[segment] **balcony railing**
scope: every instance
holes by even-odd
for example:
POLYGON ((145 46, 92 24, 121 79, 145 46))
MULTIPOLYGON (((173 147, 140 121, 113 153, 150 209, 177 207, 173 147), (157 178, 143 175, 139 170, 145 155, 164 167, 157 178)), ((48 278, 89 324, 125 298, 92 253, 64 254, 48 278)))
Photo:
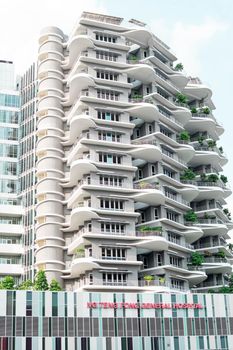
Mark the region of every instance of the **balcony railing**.
POLYGON ((226 263, 228 262, 226 258, 217 257, 213 257, 214 256, 210 257, 205 257, 204 260, 203 264, 204 263, 226 263))
POLYGON ((132 140, 132 144, 134 145, 149 144, 153 145, 157 145, 157 141, 153 139, 152 140, 148 139, 137 140, 136 138, 136 140, 132 140))
POLYGON ((153 230, 149 230, 147 231, 137 231, 135 232, 137 237, 141 237, 154 236, 158 236, 162 237, 163 236, 164 238, 164 234, 160 231, 153 230))
POLYGON ((159 186, 154 184, 148 183, 137 183, 133 185, 133 188, 136 189, 159 189, 159 186))
POLYGON ((184 165, 186 165, 186 163, 176 155, 162 148, 162 153, 169 157, 169 158, 173 159, 178 162, 184 165))

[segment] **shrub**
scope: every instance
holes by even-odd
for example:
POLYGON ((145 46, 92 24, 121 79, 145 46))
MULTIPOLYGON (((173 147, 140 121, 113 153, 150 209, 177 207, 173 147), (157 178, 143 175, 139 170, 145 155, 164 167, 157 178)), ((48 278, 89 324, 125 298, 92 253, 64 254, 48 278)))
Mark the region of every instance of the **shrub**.
POLYGON ((210 114, 210 109, 207 107, 203 107, 201 110, 202 113, 207 115, 210 114))
POLYGON ((216 141, 215 141, 211 139, 212 140, 209 140, 207 141, 208 147, 213 149, 216 145, 216 141))
POLYGON ((217 256, 221 258, 225 258, 225 256, 226 256, 224 251, 220 250, 217 254, 217 256))
POLYGON ((186 221, 191 222, 196 222, 197 220, 197 215, 193 210, 189 210, 185 215, 184 213, 184 217, 186 221))
POLYGON ((199 254, 201 253, 195 252, 193 254, 192 252, 191 259, 191 264, 194 266, 201 266, 204 261, 204 259, 203 255, 199 254))
POLYGON ((18 286, 19 291, 20 290, 32 290, 33 288, 33 282, 31 280, 27 280, 23 282, 18 286))
POLYGON ((15 285, 15 282, 13 277, 11 276, 7 276, 3 278, 0 283, 0 289, 11 290, 13 290, 15 285))
POLYGON ((208 176, 208 180, 209 182, 213 182, 216 183, 217 182, 219 178, 217 174, 211 174, 209 175, 208 176))
POLYGON ((52 280, 50 284, 49 289, 51 291, 61 291, 62 289, 60 285, 57 280, 53 279, 52 280))
POLYGON ((191 180, 195 179, 196 175, 191 169, 186 169, 182 175, 181 173, 180 179, 183 180, 191 180))
POLYGON ((148 284, 156 278, 152 275, 146 275, 143 277, 145 281, 147 281, 148 284))
POLYGON ((228 182, 228 178, 226 176, 222 175, 220 177, 221 181, 225 184, 228 182))
POLYGON ((219 148, 220 153, 223 154, 223 147, 221 145, 219 148))
POLYGON ((196 114, 198 112, 196 108, 194 107, 191 108, 191 113, 194 114, 196 114))
POLYGON ((189 141, 190 140, 190 136, 188 132, 186 131, 182 131, 179 135, 179 139, 185 141, 189 141))
POLYGON ((179 92, 176 96, 176 101, 181 104, 186 104, 188 103, 188 99, 187 96, 184 95, 180 93, 179 92))
POLYGON ((184 68, 182 63, 180 63, 176 64, 176 66, 174 68, 175 71, 182 71, 183 69, 184 68))

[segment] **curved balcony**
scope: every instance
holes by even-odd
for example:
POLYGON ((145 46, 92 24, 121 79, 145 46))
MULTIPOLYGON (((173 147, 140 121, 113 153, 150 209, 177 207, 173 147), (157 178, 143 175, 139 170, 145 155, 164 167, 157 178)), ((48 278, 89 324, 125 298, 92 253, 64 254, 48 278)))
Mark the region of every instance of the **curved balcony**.
POLYGON ((80 114, 82 115, 77 115, 71 119, 69 134, 68 136, 68 140, 63 142, 63 145, 69 145, 75 143, 75 141, 80 135, 83 131, 88 129, 91 128, 96 128, 97 126, 96 121, 95 123, 94 118, 89 116, 90 115, 80 114))
POLYGON ((208 87, 200 82, 201 83, 194 83, 190 82, 185 86, 184 91, 184 93, 188 96, 189 96, 196 100, 210 100, 212 96, 212 90, 208 87))
POLYGON ((67 47, 69 51, 69 61, 64 63, 63 68, 65 69, 71 67, 76 59, 77 59, 82 51, 84 51, 88 48, 95 48, 95 46, 92 40, 88 35, 84 34, 80 34, 71 38, 70 42, 68 42, 68 46, 67 47))
POLYGON ((68 80, 69 90, 69 103, 72 104, 77 98, 82 90, 84 90, 91 86, 94 87, 96 86, 95 79, 94 81, 93 77, 86 73, 77 73, 68 80))
POLYGON ((186 130, 193 133, 196 132, 204 132, 207 130, 211 138, 216 139, 224 132, 224 130, 221 126, 217 124, 215 120, 211 115, 201 114, 193 114, 191 119, 189 120, 185 126, 186 130))
POLYGON ((213 257, 205 257, 204 261, 201 267, 207 274, 219 273, 223 274, 227 273, 228 274, 232 272, 232 267, 230 263, 225 258, 213 257))
POLYGON ((64 233, 65 232, 73 231, 77 229, 79 228, 77 227, 84 225, 85 220, 86 221, 89 221, 93 219, 100 219, 100 217, 93 208, 89 207, 88 204, 83 203, 79 203, 80 207, 75 207, 77 208, 72 209, 70 217, 70 221, 67 225, 69 226, 63 229, 64 233))
POLYGON ((97 168, 95 164, 88 159, 88 157, 83 156, 85 155, 80 155, 78 159, 72 162, 70 167, 69 178, 65 178, 64 182, 65 181, 67 181, 66 187, 68 187, 76 185, 77 181, 82 179, 85 174, 89 174, 91 172, 98 172, 99 169, 97 168))

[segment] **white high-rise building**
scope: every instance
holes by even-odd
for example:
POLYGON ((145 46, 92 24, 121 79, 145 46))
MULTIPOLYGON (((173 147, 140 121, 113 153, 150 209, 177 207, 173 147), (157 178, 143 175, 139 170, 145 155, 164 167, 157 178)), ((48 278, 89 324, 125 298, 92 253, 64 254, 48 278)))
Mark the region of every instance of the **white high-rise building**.
POLYGON ((18 166, 19 146, 18 134, 20 115, 20 98, 18 89, 14 77, 14 67, 12 62, 1 60, 0 63, 0 279, 7 275, 12 275, 17 283, 23 275, 23 270, 22 259, 24 251, 23 246, 23 217, 24 211, 19 198, 19 170, 18 166))
POLYGON ((231 271, 232 252, 227 247, 228 231, 232 226, 227 210, 223 208, 230 193, 226 177, 221 173, 227 160, 218 142, 223 129, 213 115, 214 105, 211 99, 213 93, 197 78, 193 79, 182 73, 182 65, 174 63, 177 59, 167 46, 145 27, 143 23, 133 20, 134 28, 124 25, 121 18, 85 12, 69 38, 57 27, 47 27, 42 30, 39 40, 38 67, 38 93, 36 165, 37 178, 36 233, 36 268, 45 270, 49 280, 56 277, 66 290, 123 290, 138 291, 155 290, 159 292, 172 290, 183 291, 191 290, 206 291, 227 284, 227 276, 231 271))

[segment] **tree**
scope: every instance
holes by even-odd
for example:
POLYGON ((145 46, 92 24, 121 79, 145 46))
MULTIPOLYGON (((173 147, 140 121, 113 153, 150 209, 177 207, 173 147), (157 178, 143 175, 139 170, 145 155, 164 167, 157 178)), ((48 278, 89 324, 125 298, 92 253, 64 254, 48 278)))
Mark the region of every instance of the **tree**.
POLYGON ((62 289, 60 285, 57 280, 53 279, 52 280, 50 284, 49 289, 51 291, 61 291, 62 289))
POLYGON ((210 114, 210 109, 207 107, 203 107, 201 110, 201 112, 207 115, 210 114))
POLYGON ((203 255, 199 254, 201 253, 195 252, 193 254, 192 252, 191 259, 191 264, 194 266, 201 266, 204 261, 204 259, 203 255))
POLYGON ((45 291, 49 289, 47 278, 45 272, 46 271, 40 270, 39 270, 36 275, 35 277, 34 290, 41 291, 45 291))
MULTIPOLYGON (((228 182, 228 178, 226 176, 222 175, 220 177, 221 181, 225 184, 228 182)), ((219 147, 219 149, 220 149, 220 148, 219 147)))
POLYGON ((194 107, 191 108, 191 113, 194 114, 196 114, 198 112, 196 108, 194 107))
POLYGON ((11 276, 7 276, 3 278, 0 283, 0 289, 11 290, 16 289, 14 288, 15 286, 14 278, 11 276))
POLYGON ((32 290, 33 288, 33 282, 31 280, 27 280, 23 282, 18 286, 19 291, 20 290, 32 290))
POLYGON ((147 284, 149 285, 151 281, 152 281, 156 278, 152 275, 146 275, 143 277, 146 282, 147 280, 147 284))

